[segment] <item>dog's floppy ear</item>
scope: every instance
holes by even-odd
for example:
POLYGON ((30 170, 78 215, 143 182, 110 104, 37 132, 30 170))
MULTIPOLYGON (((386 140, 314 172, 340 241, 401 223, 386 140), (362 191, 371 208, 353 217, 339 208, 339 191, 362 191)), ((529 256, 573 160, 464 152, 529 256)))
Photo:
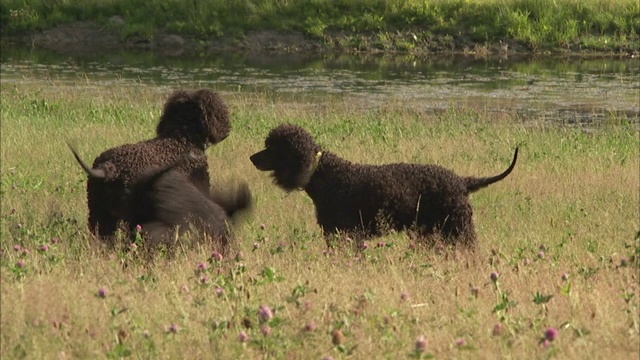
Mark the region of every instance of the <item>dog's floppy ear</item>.
POLYGON ((105 179, 106 177, 106 173, 105 173, 104 169, 94 169, 88 166, 80 157, 78 153, 74 147, 70 142, 67 142, 68 147, 69 147, 73 154, 76 160, 81 166, 86 173, 91 177, 97 179, 105 179))

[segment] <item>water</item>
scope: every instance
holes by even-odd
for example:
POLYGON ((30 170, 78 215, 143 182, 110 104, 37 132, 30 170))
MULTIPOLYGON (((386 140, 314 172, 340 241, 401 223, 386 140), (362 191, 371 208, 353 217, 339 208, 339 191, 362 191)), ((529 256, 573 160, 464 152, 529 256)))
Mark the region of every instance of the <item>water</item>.
POLYGON ((453 107, 478 106, 494 112, 517 112, 523 120, 531 119, 573 124, 594 125, 613 116, 640 123, 640 63, 639 59, 561 57, 493 59, 476 59, 469 57, 438 57, 419 59, 392 58, 381 56, 268 56, 228 55, 204 58, 175 58, 159 56, 149 53, 119 53, 72 57, 57 55, 51 52, 5 47, 0 55, 3 84, 14 82, 55 80, 74 82, 85 79, 104 84, 169 86, 176 87, 208 86, 220 90, 273 92, 281 94, 307 94, 313 96, 338 94, 351 97, 362 106, 374 107, 391 102, 427 111, 440 111, 453 107))

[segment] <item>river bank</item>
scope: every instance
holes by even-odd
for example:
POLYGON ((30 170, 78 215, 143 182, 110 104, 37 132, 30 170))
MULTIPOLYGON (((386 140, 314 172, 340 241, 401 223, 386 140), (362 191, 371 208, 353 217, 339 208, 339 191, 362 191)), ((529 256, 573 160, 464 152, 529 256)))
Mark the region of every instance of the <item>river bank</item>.
POLYGON ((429 2, 380 0, 283 2, 271 0, 240 2, 213 1, 205 3, 169 3, 161 1, 117 0, 100 4, 87 0, 82 0, 69 4, 34 0, 28 4, 15 0, 0 0, 0 12, 2 45, 15 44, 67 54, 136 50, 156 51, 169 56, 198 55, 227 52, 276 53, 321 53, 325 52, 414 55, 445 54, 466 54, 480 57, 549 54, 564 54, 634 56, 640 55, 640 4, 631 0, 550 1, 490 0, 445 1, 435 0, 429 2))

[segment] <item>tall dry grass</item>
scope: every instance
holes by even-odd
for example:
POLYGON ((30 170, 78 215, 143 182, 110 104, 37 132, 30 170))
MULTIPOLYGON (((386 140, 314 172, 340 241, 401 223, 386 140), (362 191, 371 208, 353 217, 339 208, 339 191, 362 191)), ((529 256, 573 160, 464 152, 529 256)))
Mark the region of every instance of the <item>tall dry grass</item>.
POLYGON ((249 182, 257 200, 254 214, 236 230, 241 254, 218 261, 211 259, 210 248, 186 249, 172 259, 159 258, 150 266, 129 253, 107 250, 90 240, 86 227, 85 176, 64 143, 71 140, 88 161, 109 147, 150 137, 169 88, 99 86, 90 82, 71 84, 37 82, 30 84, 1 86, 2 133, 2 212, 0 272, 2 302, 0 356, 4 358, 295 358, 531 358, 637 358, 639 354, 638 285, 639 215, 638 127, 614 119, 589 133, 576 128, 522 122, 513 114, 494 115, 480 108, 454 109, 438 115, 416 112, 394 103, 370 110, 347 98, 293 99, 263 94, 225 93, 233 114, 234 128, 230 138, 208 151, 213 181, 239 176, 249 182), (406 161, 441 164, 461 174, 490 175, 506 169, 516 145, 522 147, 516 169, 507 179, 472 195, 479 245, 475 251, 411 249, 405 233, 392 234, 370 242, 368 250, 328 252, 314 217, 313 203, 302 193, 286 194, 252 166, 247 156, 260 149, 268 131, 281 122, 297 123, 309 129, 326 148, 352 161, 375 163, 406 161), (549 326, 559 330, 558 337, 545 345, 542 335, 549 326), (416 340, 424 335, 425 351, 416 352, 416 340))

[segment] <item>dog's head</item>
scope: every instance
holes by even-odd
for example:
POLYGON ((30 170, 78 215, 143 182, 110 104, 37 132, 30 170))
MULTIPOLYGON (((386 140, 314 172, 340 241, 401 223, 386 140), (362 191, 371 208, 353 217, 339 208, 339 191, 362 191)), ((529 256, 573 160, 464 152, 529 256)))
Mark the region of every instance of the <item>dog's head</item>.
POLYGON ((306 187, 318 164, 321 148, 315 142, 311 135, 303 128, 295 125, 287 124, 283 124, 271 130, 265 141, 265 149, 254 154, 249 158, 257 169, 263 171, 273 171, 272 175, 276 184, 285 190, 290 191, 306 187))
POLYGON ((211 144, 219 143, 230 134, 231 126, 228 107, 219 94, 209 89, 202 89, 194 91, 178 90, 169 97, 165 104, 164 109, 156 130, 158 137, 178 137, 185 138, 200 148, 205 149, 211 144))

